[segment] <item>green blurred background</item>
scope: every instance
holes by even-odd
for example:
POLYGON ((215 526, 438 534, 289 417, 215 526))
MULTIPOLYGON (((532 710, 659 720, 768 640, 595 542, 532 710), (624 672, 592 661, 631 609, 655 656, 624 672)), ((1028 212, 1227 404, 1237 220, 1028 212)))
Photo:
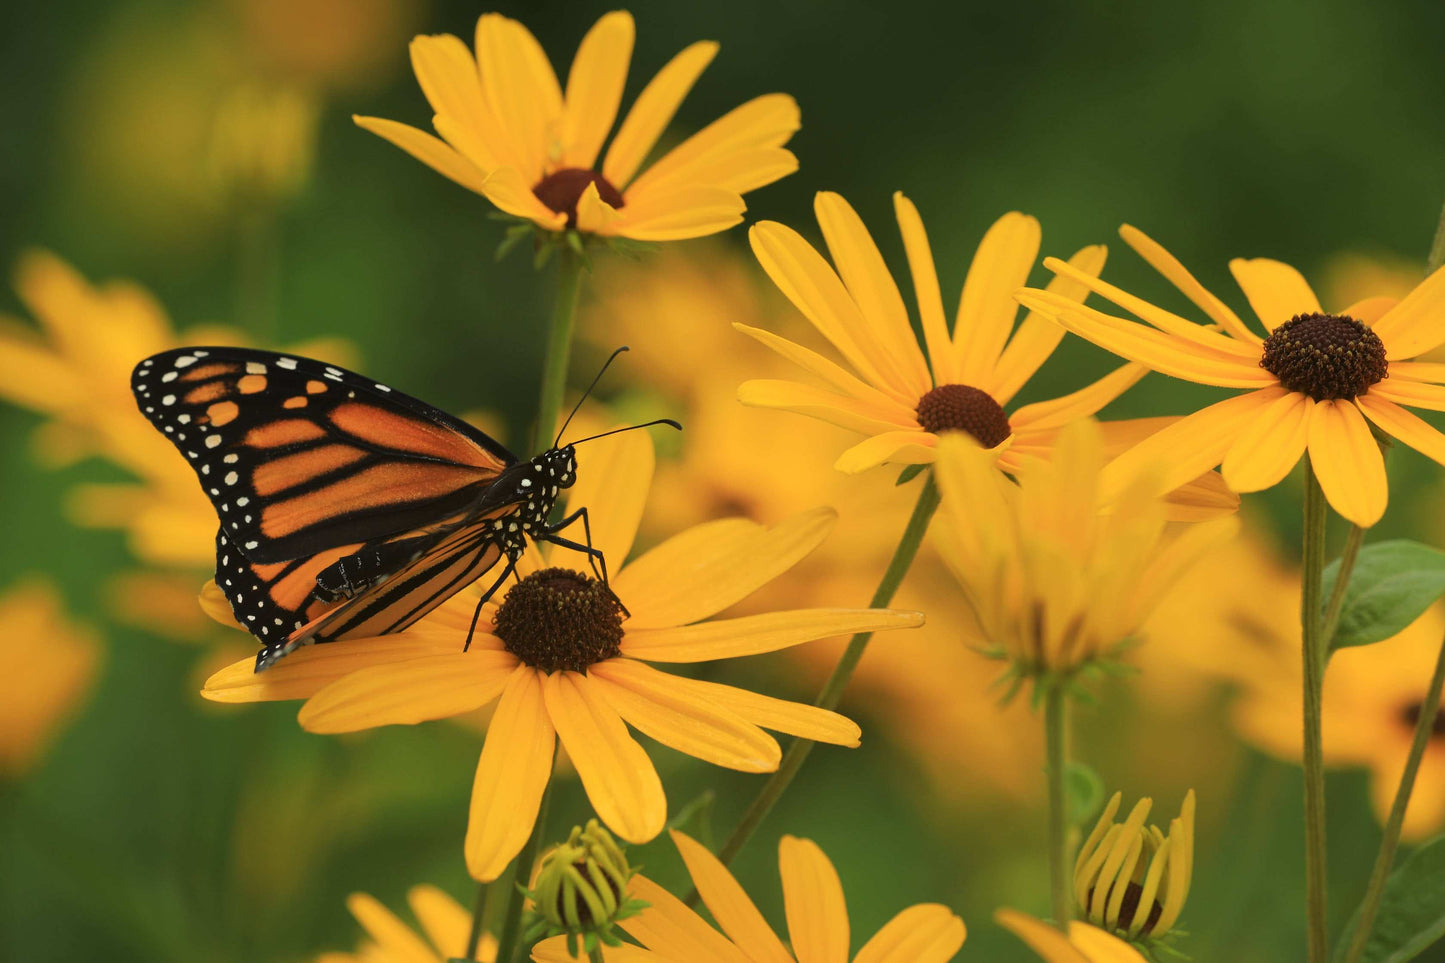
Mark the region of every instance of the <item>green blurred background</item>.
MULTIPOLYGON (((776 218, 811 235, 813 191, 839 190, 873 227, 892 265, 903 266, 889 195, 904 189, 923 210, 946 289, 954 292, 980 235, 999 213, 1018 208, 1041 218, 1046 255, 1108 240, 1125 219, 1152 233, 1233 304, 1242 305, 1225 268, 1231 256, 1277 256, 1317 278, 1344 252, 1422 265, 1444 194, 1445 4, 1308 0, 1135 3, 889 4, 736 0, 727 4, 634 3, 639 35, 624 105, 667 58, 694 39, 718 39, 723 50, 683 107, 677 125, 694 129, 759 92, 788 91, 801 103, 800 173, 748 197, 749 219, 776 218)), ((258 340, 289 342, 338 334, 358 344, 366 371, 451 410, 493 409, 520 439, 533 409, 551 281, 519 256, 493 261, 502 227, 486 219, 490 206, 350 123, 355 112, 425 124, 430 114, 406 63, 406 41, 416 32, 471 34, 478 13, 495 8, 525 21, 561 69, 605 4, 327 3, 54 0, 6 6, 0 18, 0 266, 36 245, 56 252, 93 280, 129 277, 153 291, 179 326, 214 320, 247 325, 258 340), (322 93, 314 163, 301 187, 257 227, 207 181, 208 125, 232 84, 301 74, 322 93), (339 67, 327 59, 329 18, 358 22, 357 55, 339 67)), ((285 705, 218 711, 195 698, 203 652, 110 618, 99 585, 129 560, 120 534, 71 526, 61 510, 66 487, 120 474, 95 460, 48 472, 30 454, 37 415, 0 405, 0 587, 46 572, 77 616, 102 630, 105 660, 89 700, 28 775, 0 784, 0 955, 11 961, 300 960, 356 942, 345 894, 364 889, 396 908, 411 884, 432 881, 470 904, 460 845, 478 736, 448 723, 340 739, 303 734, 285 705), (277 807, 288 815, 271 828, 256 816, 277 807)), ((851 906, 856 944, 909 902, 936 900, 955 906, 971 929, 961 960, 1025 960, 1026 952, 989 920, 1001 904, 1043 913, 1042 822, 1037 813, 983 805, 961 815, 935 803, 929 781, 888 733, 871 734, 858 751, 820 751, 737 869, 772 920, 782 921, 773 843, 782 831, 815 837, 839 866, 851 906)), ((1195 775, 1211 831, 1201 834, 1185 950, 1197 959, 1280 960, 1301 958, 1299 779, 1294 768, 1245 751, 1228 784, 1195 775)), ((1359 773, 1331 776, 1332 867, 1337 924, 1356 900, 1378 837, 1359 773)), ((1152 791, 1130 744, 1148 736, 1149 716, 1120 690, 1080 717, 1081 753, 1131 794, 1152 791)), ((656 753, 674 807, 714 785, 724 829, 760 783, 660 749, 656 753)), ((1431 466, 1407 452, 1398 457, 1386 531, 1438 541, 1431 466)), ((1153 377, 1114 408, 1119 415, 1182 411, 1208 394, 1153 377)), ((1037 398, 1106 367, 1106 357, 1071 340, 1028 391, 1037 398)), ((1123 286, 1166 298, 1162 283, 1117 243, 1108 275, 1123 286)), ((809 685, 764 665, 727 670, 775 693, 806 697, 809 685)), ((680 862, 664 840, 639 857, 665 883, 680 884, 680 862)), ((1289 488, 1260 500, 1286 542, 1296 530, 1289 488)), ((554 826, 584 814, 579 786, 567 781, 554 805, 554 826)), ((27 316, 6 285, 0 309, 27 316)), ((1163 753, 1193 752, 1189 732, 1163 753)), ((869 733, 867 705, 848 705, 869 733)))

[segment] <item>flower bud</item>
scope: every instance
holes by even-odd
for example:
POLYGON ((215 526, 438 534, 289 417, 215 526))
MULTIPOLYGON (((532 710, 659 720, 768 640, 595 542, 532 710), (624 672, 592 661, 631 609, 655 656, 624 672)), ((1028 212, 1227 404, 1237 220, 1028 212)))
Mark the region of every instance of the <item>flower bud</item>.
POLYGON ((574 827, 566 841, 552 849, 543 859, 531 896, 537 917, 528 935, 531 940, 566 934, 569 954, 576 958, 581 953, 589 953, 601 943, 619 946, 620 940, 613 931, 614 924, 639 912, 646 904, 628 897, 628 884, 635 871, 629 866, 625 853, 606 829, 593 818, 585 827, 574 827))
POLYGON ((1130 940, 1153 940, 1166 936, 1178 920, 1188 894, 1192 875, 1195 799, 1192 789, 1186 796, 1179 816, 1171 821, 1167 836, 1154 826, 1144 824, 1153 803, 1148 797, 1139 801, 1122 824, 1114 822, 1123 797, 1118 792, 1112 797, 1093 831, 1080 850, 1074 872, 1074 894, 1081 919, 1130 940))

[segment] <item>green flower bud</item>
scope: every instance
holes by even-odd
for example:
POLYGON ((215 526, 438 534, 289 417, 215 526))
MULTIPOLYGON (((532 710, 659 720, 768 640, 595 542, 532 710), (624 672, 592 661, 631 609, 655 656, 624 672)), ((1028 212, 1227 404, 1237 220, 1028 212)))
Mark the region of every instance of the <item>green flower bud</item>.
POLYGON ((565 842, 552 849, 544 858, 531 897, 537 917, 527 933, 534 940, 566 933, 569 954, 576 957, 580 946, 582 952, 589 953, 601 944, 620 945, 622 940, 612 931, 616 923, 641 911, 648 904, 628 897, 628 885, 635 871, 628 863, 625 853, 606 829, 593 818, 585 827, 574 827, 565 842))

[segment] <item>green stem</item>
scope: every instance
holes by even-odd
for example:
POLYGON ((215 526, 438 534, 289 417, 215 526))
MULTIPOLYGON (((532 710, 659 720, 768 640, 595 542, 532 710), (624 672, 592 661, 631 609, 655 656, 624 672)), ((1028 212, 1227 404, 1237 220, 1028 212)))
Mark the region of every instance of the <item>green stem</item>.
POLYGON ((548 331, 537 419, 532 449, 535 454, 548 446, 553 432, 557 429, 564 396, 584 265, 581 257, 570 249, 564 247, 557 252, 558 288, 548 331))
POLYGON ((1324 963, 1328 956, 1325 795, 1321 716, 1323 679, 1326 664, 1321 619, 1321 581, 1324 564, 1326 528, 1326 501, 1307 454, 1305 479, 1303 533, 1303 594, 1301 610, 1303 681, 1303 752, 1306 846, 1307 942, 1309 963, 1324 963))
POLYGON ((1421 705, 1408 758, 1384 829, 1384 833, 1365 896, 1362 902, 1358 921, 1345 963, 1359 963, 1375 922, 1383 892, 1391 870, 1409 800, 1411 796, 1418 770, 1433 733, 1445 679, 1445 640, 1442 644, 1428 692, 1421 705))
POLYGON ((1442 207, 1440 218, 1427 261, 1426 275, 1432 274, 1442 266, 1445 266, 1445 207, 1442 207))
POLYGON ((603 952, 599 945, 599 947, 593 947, 589 952, 589 963, 605 963, 603 952))
POLYGON ((486 883, 480 883, 475 901, 472 921, 466 945, 465 959, 474 961, 479 958, 477 953, 484 930, 484 924, 486 901, 490 886, 486 883))
MULTIPOLYGON (((726 865, 732 860, 773 808, 805 761, 814 744, 811 740, 796 737, 788 747, 777 770, 763 787, 718 853, 718 858, 726 865)), ((880 608, 889 604, 915 558, 940 499, 933 473, 929 471, 912 514, 891 560, 871 600, 871 607, 880 608)), ((815 705, 830 710, 836 708, 871 638, 872 632, 861 632, 854 635, 815 701, 815 705)), ((697 895, 694 891, 688 902, 695 902, 697 895)))
POLYGON ((1322 627, 1320 632, 1321 646, 1327 656, 1337 628, 1346 592, 1366 530, 1358 525, 1352 524, 1340 557, 1340 563, 1336 579, 1324 612, 1322 627))
POLYGON ((237 215, 236 231, 234 323, 262 343, 273 342, 278 338, 278 306, 281 268, 278 239, 279 215, 273 204, 258 198, 252 206, 237 215))
POLYGON ((1053 919, 1057 927, 1065 929, 1071 916, 1070 881, 1068 869, 1068 833, 1065 791, 1065 772, 1067 761, 1067 696, 1063 685, 1055 683, 1047 686, 1044 699, 1044 716, 1049 817, 1049 855, 1053 919))
POLYGON ((522 890, 530 884, 530 875, 545 835, 549 801, 553 782, 549 779, 540 802, 532 834, 514 862, 515 875, 509 893, 495 957, 496 963, 512 963, 520 948, 522 912, 525 899, 522 890))

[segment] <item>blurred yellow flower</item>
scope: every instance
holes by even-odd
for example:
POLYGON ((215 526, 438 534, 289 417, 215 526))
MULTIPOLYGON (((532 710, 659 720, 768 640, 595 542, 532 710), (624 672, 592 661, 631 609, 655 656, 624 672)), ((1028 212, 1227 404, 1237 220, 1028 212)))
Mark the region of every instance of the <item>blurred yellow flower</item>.
MULTIPOLYGON (((1393 638, 1370 646, 1341 648, 1331 656, 1324 684, 1322 721, 1325 764, 1333 766, 1362 766, 1370 771, 1370 788, 1374 811, 1382 823, 1389 813, 1445 631, 1445 611, 1438 604, 1393 638)), ((1235 727, 1248 742, 1277 757, 1296 763, 1301 757, 1301 706, 1300 665, 1291 663, 1270 674, 1255 677, 1234 709, 1235 727)), ((1425 750, 1401 833, 1406 840, 1421 840, 1445 827, 1445 724, 1437 717, 1433 736, 1425 750)), ((1294 652, 1299 652, 1298 626, 1293 635, 1294 652)))
MULTIPOLYGON (((834 523, 834 512, 818 508, 768 528, 740 519, 716 520, 676 535, 624 566, 610 580, 614 595, 593 579, 583 557, 569 552, 531 550, 518 566, 518 580, 483 610, 470 650, 461 651, 481 588, 474 584, 405 632, 374 639, 307 647, 259 676, 245 659, 212 676, 202 694, 215 701, 236 702, 305 698, 299 722, 313 732, 345 732, 393 723, 413 723, 469 712, 500 698, 477 769, 466 848, 469 869, 478 879, 495 879, 526 843, 552 769, 555 739, 562 741, 601 820, 629 842, 645 842, 662 830, 667 805, 656 771, 643 748, 628 733, 626 723, 665 745, 716 764, 749 772, 772 771, 781 759, 778 744, 760 726, 832 744, 857 745, 859 728, 837 714, 717 684, 658 672, 644 662, 698 662, 774 651, 824 637, 922 624, 920 613, 865 609, 805 609, 702 622, 782 574, 823 541, 834 523)), ((635 432, 602 439, 586 448, 568 509, 590 508, 592 544, 613 560, 625 559, 633 542, 653 471, 651 438, 635 432)))
POLYGON ((1152 806, 1152 799, 1140 799, 1123 823, 1115 822, 1123 796, 1115 792, 1077 856, 1074 871, 1074 896, 1078 913, 1091 924, 1131 939, 1156 939, 1168 934, 1180 917, 1192 880, 1194 841, 1195 795, 1191 789, 1186 795, 1179 816, 1170 822, 1167 836, 1154 825, 1144 825, 1152 806))
POLYGON ((79 708, 94 678, 100 654, 98 641, 90 630, 74 623, 67 616, 57 591, 45 581, 33 580, 8 588, 0 597, 0 776, 23 775, 40 757, 60 727, 79 708))
POLYGON ((668 152, 638 175, 684 97, 718 50, 716 42, 697 42, 680 53, 644 88, 613 138, 599 169, 598 157, 617 116, 636 32, 631 14, 616 10, 603 16, 585 36, 572 63, 565 94, 541 45, 523 24, 498 14, 483 14, 476 25, 475 55, 455 35, 419 36, 411 44, 413 68, 434 113, 433 124, 441 138, 391 120, 358 116, 355 123, 388 140, 452 180, 484 196, 504 212, 554 231, 573 228, 585 233, 652 241, 676 240, 716 233, 740 223, 745 206, 742 195, 796 171, 796 159, 784 146, 800 125, 796 101, 784 94, 764 95, 740 106, 668 152))
MULTIPOLYGON (((347 907, 368 934, 355 953, 325 952, 315 963, 445 963, 450 959, 465 958, 472 916, 450 896, 435 886, 418 884, 408 892, 408 902, 425 935, 421 937, 371 895, 357 892, 348 898, 347 907)), ((484 963, 493 963, 497 950, 496 939, 490 934, 482 934, 475 959, 484 963)))
POLYGON ((1330 257, 1321 271, 1323 300, 1336 304, 1351 304, 1367 298, 1381 296, 1399 299, 1405 297, 1420 281, 1424 275, 1424 262, 1391 255, 1343 252, 1330 257))
POLYGON ((399 33, 408 31, 427 5, 403 0, 227 0, 236 26, 245 42, 239 45, 246 53, 250 73, 320 88, 358 87, 371 84, 390 72, 384 69, 397 57, 392 39, 399 33))
POLYGON ((1235 533, 1239 524, 1232 515, 1193 525, 1164 545, 1166 507, 1149 476, 1114 501, 1109 512, 1101 512, 1101 475, 1104 465, 1104 441, 1096 423, 1084 419, 1062 430, 1049 461, 1029 457, 1019 461, 1016 486, 994 469, 993 456, 968 439, 954 435, 939 439, 937 473, 943 501, 935 536, 976 617, 984 641, 1009 660, 1020 679, 1052 673, 1067 674, 1098 659, 1110 657, 1137 632, 1161 597, 1202 553, 1235 533))
POLYGON ((1023 913, 1008 909, 1000 909, 995 915, 996 921, 1019 937, 1047 963, 1148 963, 1143 954, 1119 938, 1087 924, 1076 921, 1069 923, 1067 936, 1055 928, 1023 913))
POLYGON ((1437 321, 1445 305, 1445 269, 1437 271, 1400 300, 1376 295, 1327 314, 1302 274, 1288 264, 1263 258, 1231 260, 1230 268, 1269 336, 1263 337, 1198 282, 1173 256, 1141 232, 1125 224, 1121 237, 1208 316, 1213 325, 1200 325, 1155 306, 1056 258, 1044 261, 1057 278, 1079 283, 1142 319, 1144 324, 1107 315, 1053 292, 1025 289, 1019 301, 1107 350, 1179 379, 1247 391, 1206 407, 1161 430, 1111 463, 1104 479, 1105 491, 1118 492, 1150 462, 1165 466, 1155 483, 1164 491, 1221 464, 1226 483, 1237 492, 1259 491, 1279 483, 1306 452, 1330 505, 1341 515, 1360 526, 1372 526, 1384 512, 1389 495, 1384 463, 1370 425, 1445 464, 1445 436, 1401 405, 1445 411, 1445 366, 1413 360, 1445 342, 1445 329, 1437 321))
POLYGON ((252 83, 239 85, 225 93, 213 116, 207 167, 220 195, 231 198, 232 203, 243 209, 288 198, 303 188, 312 168, 319 121, 319 100, 299 87, 267 86, 252 83))

